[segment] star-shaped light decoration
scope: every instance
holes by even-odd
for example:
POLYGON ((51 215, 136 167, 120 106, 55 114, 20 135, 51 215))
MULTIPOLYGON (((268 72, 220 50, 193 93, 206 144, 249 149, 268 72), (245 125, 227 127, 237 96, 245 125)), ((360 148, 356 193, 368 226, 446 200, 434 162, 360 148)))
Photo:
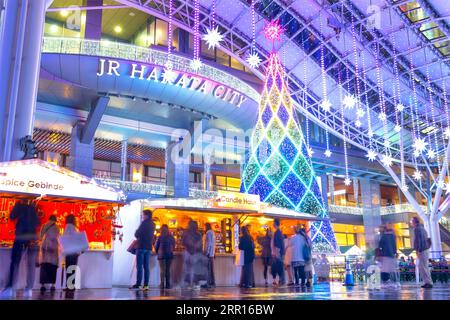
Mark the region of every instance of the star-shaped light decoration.
POLYGON ((328 99, 326 99, 321 102, 320 106, 324 111, 329 112, 330 110, 331 105, 332 105, 328 99))
POLYGON ((163 75, 162 73, 163 78, 162 82, 165 83, 173 84, 176 80, 178 75, 179 74, 171 69, 165 69, 163 75))
POLYGON ((444 136, 448 139, 450 139, 450 127, 447 127, 444 131, 444 136))
POLYGON ((310 147, 309 146, 307 150, 309 157, 313 157, 312 156, 314 153, 313 149, 310 147))
POLYGON ((404 186, 403 184, 401 188, 403 192, 409 191, 407 190, 409 189, 408 185, 404 184, 404 186))
POLYGON ((325 149, 327 150, 324 152, 324 154, 327 158, 331 157, 332 153, 329 149, 325 149))
POLYGON ((413 175, 413 178, 418 181, 422 179, 423 175, 419 170, 416 170, 413 175))
POLYGON ((351 185, 351 179, 348 177, 346 177, 345 181, 344 179, 344 184, 347 186, 351 185))
POLYGON ((383 112, 381 112, 378 116, 379 120, 383 121, 383 122, 387 120, 387 117, 385 113, 383 112))
POLYGON ((219 32, 218 27, 217 25, 215 28, 211 29, 207 28, 207 32, 202 38, 208 45, 208 49, 214 48, 220 46, 220 42, 224 40, 223 39, 224 36, 219 32))
POLYGON ((398 112, 402 112, 404 110, 405 106, 402 104, 400 103, 396 105, 396 109, 398 112))
POLYGON ((365 111, 363 109, 359 108, 358 108, 356 112, 357 116, 357 117, 361 118, 364 117, 365 113, 365 111))
POLYGON ((420 156, 421 152, 420 152, 417 150, 416 149, 413 153, 413 156, 416 158, 420 156))
POLYGON ((446 183, 445 186, 446 193, 449 194, 450 192, 450 181, 446 183))
POLYGON ((391 167, 393 163, 393 158, 389 155, 386 154, 382 156, 381 161, 385 166, 391 167))
POLYGON ((421 153, 425 150, 428 143, 422 138, 416 138, 413 144, 413 147, 417 152, 421 153))
POLYGON ((359 119, 355 121, 355 125, 357 128, 361 127, 362 124, 360 120, 359 119))
POLYGON ((395 125, 394 130, 395 132, 399 133, 401 130, 401 126, 399 125, 395 125))
POLYGON ((374 161, 375 160, 377 155, 375 151, 373 150, 369 150, 366 156, 370 162, 374 161))
POLYGON ((202 64, 201 60, 199 59, 195 59, 190 62, 190 68, 195 71, 197 71, 201 68, 202 64))
POLYGON ((371 139, 374 135, 374 132, 371 130, 368 131, 368 135, 371 139))
POLYGON ((249 55, 246 60, 250 67, 255 69, 256 68, 259 66, 262 61, 258 54, 255 52, 254 52, 250 54, 249 55))
POLYGON ((267 21, 263 31, 266 38, 270 41, 280 41, 281 39, 281 35, 285 30, 279 23, 279 19, 268 22, 267 21))
POLYGON ((390 141, 387 139, 385 139, 383 145, 387 148, 389 148, 391 145, 390 141))
POLYGON ((437 181, 437 187, 443 189, 445 186, 445 182, 441 179, 437 181))
POLYGON ((427 158, 430 159, 434 159, 436 157, 436 153, 433 149, 429 149, 427 153, 427 158))
POLYGON ((344 107, 349 108, 347 109, 351 109, 355 106, 356 102, 356 99, 354 95, 346 95, 344 98, 342 104, 343 102, 344 107))

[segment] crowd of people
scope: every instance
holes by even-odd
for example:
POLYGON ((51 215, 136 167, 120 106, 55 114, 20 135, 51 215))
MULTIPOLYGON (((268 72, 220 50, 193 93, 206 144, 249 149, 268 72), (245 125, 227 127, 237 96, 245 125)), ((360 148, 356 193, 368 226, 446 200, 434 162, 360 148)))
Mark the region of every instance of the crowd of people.
MULTIPOLYGON (((40 268, 39 281, 41 285, 41 292, 45 292, 50 285, 50 291, 55 291, 55 287, 60 254, 60 233, 56 223, 57 220, 55 215, 51 215, 46 223, 38 231, 40 223, 37 212, 37 207, 40 197, 33 200, 19 200, 14 206, 10 214, 10 219, 15 222, 15 239, 12 246, 11 259, 8 279, 5 288, 2 293, 2 296, 15 297, 15 286, 18 276, 20 263, 24 254, 27 256, 26 275, 26 286, 24 292, 24 297, 31 297, 33 288, 35 281, 35 269, 37 265, 40 268)), ((63 236, 72 235, 77 232, 75 216, 71 214, 66 217, 63 236)), ((65 262, 66 270, 77 269, 78 257, 83 252, 76 252, 65 255, 65 262)), ((70 291, 75 290, 75 285, 69 285, 64 289, 70 291)), ((66 282, 69 283, 69 278, 71 274, 67 271, 66 276, 66 282)))
MULTIPOLYGON (((75 286, 69 284, 69 277, 74 274, 66 270, 77 270, 78 258, 84 251, 60 252, 61 237, 67 237, 78 233, 75 216, 71 214, 66 217, 64 233, 60 235, 56 215, 51 215, 41 229, 37 213, 38 198, 34 200, 21 200, 16 203, 10 214, 10 219, 15 221, 15 238, 12 249, 8 280, 3 295, 14 296, 14 287, 22 257, 26 253, 27 257, 25 297, 29 297, 35 281, 35 273, 36 263, 40 268, 41 293, 47 290, 55 291, 55 287, 60 257, 63 252, 66 275, 66 290, 75 290, 75 286)), ((248 226, 241 227, 237 254, 240 258, 241 271, 240 288, 255 288, 254 264, 255 260, 255 240, 261 247, 261 257, 265 286, 269 286, 269 275, 271 275, 273 286, 286 286, 312 287, 314 269, 319 281, 329 281, 330 265, 325 254, 315 260, 312 256, 312 244, 304 225, 295 226, 295 234, 289 237, 283 235, 279 219, 274 219, 273 228, 267 227, 264 236, 253 239, 248 226)), ((150 272, 150 259, 153 249, 159 261, 160 271, 160 289, 172 289, 171 265, 174 258, 175 240, 170 233, 167 225, 162 225, 159 236, 154 240, 155 228, 151 210, 143 210, 143 219, 135 233, 136 239, 129 250, 136 255, 136 282, 130 289, 149 290, 150 272)), ((209 223, 205 223, 205 235, 201 233, 197 222, 192 219, 182 237, 183 251, 183 270, 181 287, 196 289, 201 287, 212 288, 216 286, 214 271, 214 261, 216 241, 214 232, 209 223)), ((381 228, 375 255, 380 265, 382 283, 386 286, 399 287, 400 279, 399 268, 415 264, 411 257, 407 262, 403 257, 398 261, 397 242, 393 228, 388 224, 381 228)), ((417 254, 416 262, 420 276, 424 283, 423 288, 432 288, 433 284, 429 267, 431 242, 423 225, 417 217, 411 219, 414 229, 414 238, 413 247, 417 254)))

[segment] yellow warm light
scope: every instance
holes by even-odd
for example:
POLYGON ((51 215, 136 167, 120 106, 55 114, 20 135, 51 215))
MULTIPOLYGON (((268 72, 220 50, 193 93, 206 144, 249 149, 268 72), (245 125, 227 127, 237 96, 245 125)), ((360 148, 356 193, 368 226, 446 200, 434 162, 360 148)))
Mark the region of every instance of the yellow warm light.
POLYGON ((50 28, 50 32, 53 33, 57 33, 59 28, 57 25, 51 25, 50 28))
POLYGON ((121 33, 123 29, 122 28, 122 27, 118 25, 114 27, 114 32, 117 33, 121 33))
POLYGON ((69 15, 69 11, 64 9, 60 11, 60 15, 63 17, 67 17, 69 15))

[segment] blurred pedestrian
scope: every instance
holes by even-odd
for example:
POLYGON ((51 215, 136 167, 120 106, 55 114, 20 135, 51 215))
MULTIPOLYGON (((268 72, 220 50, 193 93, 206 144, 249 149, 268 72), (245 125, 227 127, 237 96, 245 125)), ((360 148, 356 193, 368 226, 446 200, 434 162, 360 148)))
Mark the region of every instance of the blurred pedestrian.
POLYGON ((49 289, 53 292, 55 291, 55 287, 58 265, 59 267, 59 235, 60 237, 59 229, 56 224, 57 219, 55 215, 51 215, 48 220, 48 221, 42 228, 40 234, 41 243, 39 260, 40 266, 40 275, 41 293, 43 293, 47 290, 46 285, 49 284, 51 288, 49 289))
POLYGON ((294 285, 291 265, 292 259, 292 247, 290 246, 290 242, 291 238, 287 237, 287 235, 284 235, 284 239, 285 253, 284 259, 283 259, 285 270, 288 276, 288 286, 290 286, 294 285))
POLYGON ((27 252, 27 276, 26 287, 24 293, 24 297, 31 297, 34 284, 36 263, 37 255, 39 250, 38 235, 39 220, 37 214, 37 203, 27 200, 19 200, 14 206, 10 214, 10 220, 16 222, 15 227, 15 237, 11 253, 11 260, 9 272, 9 276, 5 290, 2 292, 2 296, 9 297, 15 297, 15 290, 14 286, 18 277, 19 268, 23 252, 27 252))
POLYGON ((214 287, 216 286, 215 282, 214 267, 214 261, 216 241, 215 235, 214 231, 213 231, 210 223, 206 223, 205 228, 206 232, 204 238, 204 253, 208 260, 208 269, 207 282, 205 286, 206 287, 214 287))
POLYGON ((199 282, 202 275, 201 265, 202 261, 201 257, 202 253, 202 236, 198 229, 198 222, 191 220, 186 231, 183 236, 182 243, 185 249, 184 254, 184 280, 185 284, 191 289, 200 289, 199 282))
POLYGON ((271 243, 272 233, 270 228, 269 227, 266 229, 266 233, 265 236, 258 238, 258 242, 262 247, 262 251, 261 256, 263 264, 264 269, 263 270, 263 274, 265 282, 265 285, 267 288, 268 284, 268 271, 269 267, 271 264, 272 255, 271 250, 271 243))
POLYGON ((150 269, 149 265, 152 248, 155 225, 152 219, 153 212, 147 209, 143 211, 143 216, 144 218, 137 230, 136 229, 135 236, 137 241, 136 258, 137 275, 136 282, 131 288, 136 289, 143 288, 141 289, 145 291, 149 290, 150 269), (143 280, 143 286, 141 286, 143 280))
POLYGON ((277 217, 274 221, 274 226, 275 230, 274 234, 272 238, 271 246, 272 258, 272 264, 271 269, 274 280, 274 285, 276 285, 276 277, 279 276, 279 285, 285 285, 285 278, 284 267, 283 263, 285 252, 284 242, 284 238, 281 231, 280 221, 277 217))
POLYGON ((397 279, 397 260, 396 258, 397 254, 396 237, 394 231, 390 225, 391 224, 386 224, 382 229, 380 238, 378 246, 379 250, 381 266, 381 279, 383 287, 397 287, 399 279, 397 279))
POLYGON ((253 263, 255 256, 255 247, 253 239, 250 234, 246 225, 241 228, 241 236, 239 240, 239 249, 244 251, 244 264, 242 268, 241 282, 240 285, 243 288, 250 288, 254 286, 253 281, 253 263))
MULTIPOLYGON (((66 291, 72 291, 76 289, 75 286, 70 284, 71 270, 75 270, 75 276, 78 268, 78 259, 82 252, 77 252, 65 256, 66 279, 66 291)), ((64 231, 63 236, 68 236, 75 235, 78 231, 76 224, 76 219, 73 214, 69 214, 66 218, 66 225, 64 231)))
POLYGON ((170 234, 168 226, 164 223, 161 227, 161 234, 156 241, 155 248, 155 252, 157 253, 160 266, 160 289, 171 289, 170 271, 171 265, 173 258, 173 253, 175 246, 175 241, 174 237, 170 234))
POLYGON ((414 228, 414 248, 417 254, 419 274, 423 280, 424 284, 421 288, 430 289, 434 286, 432 281, 428 263, 429 257, 429 250, 431 246, 431 241, 428 237, 428 235, 423 225, 417 216, 412 219, 412 224, 414 228))

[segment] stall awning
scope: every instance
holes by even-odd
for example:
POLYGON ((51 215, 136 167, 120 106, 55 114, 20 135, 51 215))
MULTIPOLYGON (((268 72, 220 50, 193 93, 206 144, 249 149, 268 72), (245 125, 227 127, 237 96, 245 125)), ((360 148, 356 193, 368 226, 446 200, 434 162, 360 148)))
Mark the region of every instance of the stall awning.
POLYGON ((262 216, 296 219, 310 221, 323 220, 322 218, 306 213, 299 212, 282 208, 274 207, 264 203, 260 203, 258 195, 252 195, 233 192, 223 192, 219 191, 217 197, 205 199, 203 198, 183 198, 161 199, 149 199, 144 201, 144 205, 154 209, 162 208, 167 209, 191 211, 209 212, 234 214, 235 213, 253 216, 262 216))
POLYGON ((0 194, 6 195, 13 194, 23 196, 41 196, 50 197, 54 199, 63 198, 111 202, 122 202, 122 197, 120 192, 109 187, 99 185, 95 180, 48 162, 37 159, 7 162, 0 163, 0 194))

